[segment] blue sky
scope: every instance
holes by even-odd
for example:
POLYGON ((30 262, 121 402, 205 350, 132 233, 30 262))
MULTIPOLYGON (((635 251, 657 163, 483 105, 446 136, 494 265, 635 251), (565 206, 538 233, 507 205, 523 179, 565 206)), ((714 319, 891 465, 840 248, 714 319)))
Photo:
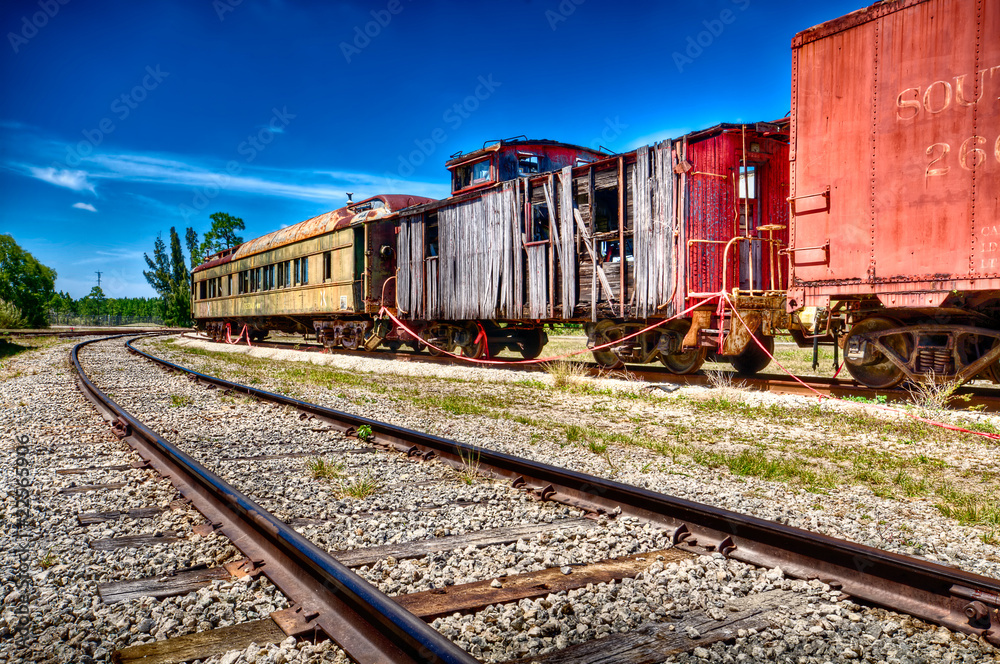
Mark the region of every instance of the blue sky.
POLYGON ((771 120, 789 112, 790 42, 796 32, 862 7, 862 0, 814 3, 719 0, 680 3, 579 0, 305 2, 293 0, 212 0, 121 2, 94 0, 7 0, 0 11, 2 96, 0 106, 0 230, 58 272, 57 288, 80 298, 95 284, 99 269, 106 294, 117 297, 154 295, 140 273, 157 234, 190 226, 203 234, 213 212, 224 211, 245 219, 247 239, 341 206, 350 190, 356 200, 378 193, 407 193, 443 198, 449 192, 444 160, 456 151, 476 149, 486 140, 522 134, 620 151, 722 122, 771 120))

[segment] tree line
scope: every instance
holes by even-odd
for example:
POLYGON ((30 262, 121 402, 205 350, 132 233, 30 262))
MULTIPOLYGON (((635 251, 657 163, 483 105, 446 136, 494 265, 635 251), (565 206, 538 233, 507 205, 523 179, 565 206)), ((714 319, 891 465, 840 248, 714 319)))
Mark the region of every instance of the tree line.
POLYGON ((243 238, 236 233, 245 229, 244 220, 222 212, 211 214, 212 225, 199 242, 197 231, 189 227, 185 233, 186 257, 175 226, 169 229, 169 251, 161 235, 154 242, 153 257, 143 254, 149 270, 144 270, 143 275, 159 296, 154 298, 108 298, 98 285, 86 296, 75 301, 67 292, 55 292, 56 270, 44 265, 17 244, 10 234, 0 234, 0 328, 43 328, 48 326, 51 318, 73 317, 128 317, 161 319, 166 325, 187 327, 191 324, 191 285, 190 270, 212 255, 243 243, 243 238))

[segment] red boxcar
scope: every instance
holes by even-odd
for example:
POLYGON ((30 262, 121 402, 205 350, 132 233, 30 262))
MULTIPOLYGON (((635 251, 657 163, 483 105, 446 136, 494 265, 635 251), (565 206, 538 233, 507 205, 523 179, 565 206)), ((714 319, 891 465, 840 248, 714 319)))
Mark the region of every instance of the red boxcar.
POLYGON ((792 280, 788 295, 788 312, 815 307, 819 313, 813 332, 835 331, 841 322, 850 330, 844 339, 848 368, 859 381, 878 388, 927 377, 964 380, 995 369, 1000 352, 998 309, 1000 294, 1000 0, 899 0, 880 3, 798 34, 793 41, 791 172, 792 246, 789 251, 792 280))

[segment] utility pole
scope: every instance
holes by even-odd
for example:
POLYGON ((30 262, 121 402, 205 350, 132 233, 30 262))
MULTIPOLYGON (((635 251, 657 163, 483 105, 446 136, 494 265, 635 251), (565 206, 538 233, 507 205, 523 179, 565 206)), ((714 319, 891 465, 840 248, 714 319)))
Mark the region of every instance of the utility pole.
POLYGON ((97 277, 97 284, 98 288, 100 288, 101 282, 101 278, 102 272, 100 271, 96 271, 97 277))

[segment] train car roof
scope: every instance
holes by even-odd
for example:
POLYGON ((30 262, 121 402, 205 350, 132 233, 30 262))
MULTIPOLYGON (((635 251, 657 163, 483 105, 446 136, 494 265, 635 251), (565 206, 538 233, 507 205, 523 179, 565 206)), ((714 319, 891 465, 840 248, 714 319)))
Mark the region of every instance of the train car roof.
POLYGON ((409 207, 433 202, 434 199, 419 196, 393 194, 389 195, 378 195, 317 216, 248 241, 236 247, 221 252, 193 269, 192 272, 196 272, 323 234, 348 227, 353 223, 366 221, 387 216, 409 207))

